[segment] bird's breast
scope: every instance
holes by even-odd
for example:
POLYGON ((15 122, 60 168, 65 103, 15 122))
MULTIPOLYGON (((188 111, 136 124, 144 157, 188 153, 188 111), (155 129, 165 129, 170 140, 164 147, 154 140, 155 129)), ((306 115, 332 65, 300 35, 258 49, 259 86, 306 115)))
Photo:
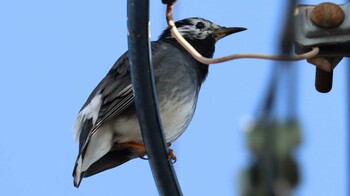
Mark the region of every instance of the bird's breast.
MULTIPOLYGON (((174 142, 185 130, 188 126, 194 114, 196 106, 197 98, 196 94, 188 94, 182 98, 177 98, 159 99, 159 108, 160 116, 165 135, 167 142, 174 142)), ((115 142, 120 143, 131 142, 142 143, 142 139, 136 114, 136 115, 123 118, 120 117, 114 120, 113 128, 115 135, 115 142)))
MULTIPOLYGON (((198 74, 197 65, 195 61, 185 53, 169 44, 165 43, 157 47, 159 49, 152 51, 154 52, 152 58, 154 69, 154 74, 160 115, 167 142, 172 142, 178 138, 182 134, 189 124, 195 111, 200 85, 198 78, 198 74)), ((142 142, 140 131, 138 125, 136 115, 132 117, 124 118, 120 116, 115 122, 115 130, 118 142, 142 142)))
POLYGON ((196 105, 197 99, 195 94, 189 95, 181 100, 177 99, 171 100, 172 99, 160 101, 159 106, 160 114, 167 142, 172 142, 176 140, 185 130, 188 126, 193 117, 196 105))

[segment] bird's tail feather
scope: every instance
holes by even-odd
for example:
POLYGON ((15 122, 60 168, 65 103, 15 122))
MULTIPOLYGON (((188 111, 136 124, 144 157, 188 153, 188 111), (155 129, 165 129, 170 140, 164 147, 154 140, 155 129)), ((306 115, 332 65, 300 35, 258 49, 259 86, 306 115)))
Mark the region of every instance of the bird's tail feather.
POLYGON ((74 186, 78 188, 81 182, 82 178, 91 176, 101 172, 118 166, 134 158, 138 158, 137 150, 129 146, 128 146, 121 144, 115 144, 111 150, 105 155, 91 165, 87 170, 81 172, 81 168, 83 160, 81 154, 78 158, 73 172, 74 182, 74 186))

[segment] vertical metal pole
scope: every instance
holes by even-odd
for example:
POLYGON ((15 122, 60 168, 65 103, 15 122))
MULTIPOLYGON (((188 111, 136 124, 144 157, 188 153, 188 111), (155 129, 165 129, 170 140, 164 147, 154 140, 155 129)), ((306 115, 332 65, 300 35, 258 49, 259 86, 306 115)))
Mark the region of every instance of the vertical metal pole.
MULTIPOLYGON (((346 78, 347 76, 347 84, 345 85, 347 89, 347 97, 348 111, 347 115, 348 119, 348 126, 347 135, 348 133, 347 141, 346 141, 348 144, 347 154, 345 156, 347 157, 347 161, 346 161, 348 166, 347 169, 349 171, 345 172, 347 173, 347 178, 346 180, 348 185, 350 184, 350 61, 349 58, 347 63, 348 65, 347 70, 348 72, 346 78)), ((347 190, 344 191, 349 193, 347 194, 350 195, 350 186, 348 186, 347 185, 347 190)))
MULTIPOLYGON (((346 180, 348 185, 350 184, 350 59, 346 59, 348 60, 348 66, 347 68, 348 72, 346 77, 348 77, 347 82, 347 84, 345 85, 348 89, 347 88, 348 93, 347 96, 348 102, 347 100, 348 108, 348 115, 347 113, 348 119, 348 135, 347 140, 348 144, 347 155, 344 155, 347 157, 348 171, 345 173, 349 174, 347 176, 348 178, 346 180)), ((346 193, 347 191, 349 196, 350 194, 350 186, 348 186, 347 187, 348 190, 345 190, 346 193)), ((350 2, 350 0, 347 1, 350 2)))
POLYGON ((276 141, 275 136, 275 128, 273 125, 273 109, 275 106, 277 95, 277 85, 278 79, 277 75, 280 69, 281 68, 277 66, 273 66, 278 70, 274 70, 271 81, 270 85, 271 85, 268 93, 266 99, 264 115, 261 120, 263 124, 263 128, 265 132, 263 136, 265 142, 263 147, 264 151, 262 158, 261 157, 262 163, 262 167, 263 173, 261 175, 265 177, 264 184, 265 187, 264 192, 264 196, 275 196, 274 189, 275 181, 277 174, 276 168, 276 164, 273 155, 273 150, 274 152, 273 146, 276 141))
POLYGON ((130 68, 131 74, 131 79, 135 96, 135 104, 144 143, 148 156, 151 169, 158 189, 159 195, 174 196, 182 195, 182 193, 176 177, 172 162, 168 160, 168 149, 162 128, 157 103, 157 98, 155 92, 155 86, 153 74, 153 68, 151 64, 151 60, 149 36, 149 0, 128 0, 127 6, 128 12, 128 39, 130 68))
MULTIPOLYGON (((262 120, 266 132, 265 137, 264 154, 262 160, 264 171, 264 175, 266 178, 265 185, 266 187, 264 195, 269 196, 275 196, 276 179, 280 172, 277 166, 277 161, 273 155, 273 147, 276 142, 276 128, 273 123, 273 110, 276 106, 274 104, 278 95, 277 83, 283 79, 279 74, 286 74, 291 73, 292 68, 290 63, 284 63, 281 65, 280 63, 276 63, 273 70, 271 82, 269 91, 266 98, 266 103, 263 114, 264 116, 262 120)), ((294 31, 293 12, 298 0, 288 0, 286 7, 286 14, 285 18, 283 31, 281 35, 280 43, 279 47, 281 55, 288 55, 291 53, 294 36, 294 31)), ((297 118, 292 115, 296 115, 296 111, 294 111, 294 107, 296 95, 287 96, 288 102, 287 101, 288 112, 292 112, 288 118, 297 118)), ((289 83, 292 92, 295 93, 296 91, 296 86, 289 83)), ((297 120, 295 119, 287 119, 290 120, 297 120)))

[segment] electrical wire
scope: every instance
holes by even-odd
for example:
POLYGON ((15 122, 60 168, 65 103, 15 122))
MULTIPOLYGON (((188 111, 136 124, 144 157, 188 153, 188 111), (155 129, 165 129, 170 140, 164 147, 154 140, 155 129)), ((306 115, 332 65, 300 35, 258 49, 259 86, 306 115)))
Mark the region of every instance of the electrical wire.
POLYGON ((273 55, 255 54, 235 54, 218 58, 208 58, 204 57, 193 48, 182 36, 178 31, 175 25, 175 23, 173 19, 173 15, 172 15, 174 4, 169 4, 167 5, 166 14, 166 19, 169 27, 172 34, 179 43, 198 61, 204 64, 215 64, 224 62, 237 59, 246 58, 264 59, 268 60, 289 61, 295 61, 309 59, 315 57, 319 52, 319 48, 317 47, 313 47, 311 51, 300 55, 292 56, 277 56, 273 55))

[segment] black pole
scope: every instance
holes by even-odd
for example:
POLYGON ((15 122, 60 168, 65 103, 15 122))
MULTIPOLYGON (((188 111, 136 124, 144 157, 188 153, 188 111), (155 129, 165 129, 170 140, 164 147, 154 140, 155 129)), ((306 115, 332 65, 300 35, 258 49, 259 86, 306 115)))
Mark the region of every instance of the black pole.
POLYGON ((131 76, 131 81, 134 89, 136 109, 142 134, 144 144, 147 152, 152 173, 158 189, 159 195, 174 196, 182 195, 182 193, 176 177, 172 162, 168 160, 168 149, 162 128, 157 103, 157 98, 155 92, 155 84, 153 74, 153 68, 151 64, 151 60, 149 36, 149 0, 128 0, 127 6, 128 26, 128 38, 129 56, 131 76))
MULTIPOLYGON (((348 142, 347 152, 345 156, 347 157, 346 161, 348 166, 347 177, 346 181, 348 181, 347 184, 349 184, 350 182, 350 120, 349 122, 350 118, 350 59, 348 59, 347 66, 348 66, 347 69, 348 72, 346 77, 348 77, 347 80, 347 84, 345 85, 347 89, 348 92, 347 97, 348 110, 347 113, 348 121, 347 144, 348 142)), ((347 188, 346 193, 347 191, 349 196, 350 194, 350 188, 348 185, 347 188)))
MULTIPOLYGON (((350 118, 350 57, 347 62, 348 65, 347 70, 348 71, 347 76, 347 80, 346 84, 347 90, 347 103, 348 115, 347 113, 348 119, 348 126, 347 135, 348 133, 347 140, 348 145, 347 152, 347 166, 348 164, 347 179, 349 185, 350 181, 350 120, 349 122, 350 118)), ((347 191, 349 196, 350 194, 350 187, 348 186, 347 185, 347 191)), ((350 2, 350 0, 347 1, 350 2)))

